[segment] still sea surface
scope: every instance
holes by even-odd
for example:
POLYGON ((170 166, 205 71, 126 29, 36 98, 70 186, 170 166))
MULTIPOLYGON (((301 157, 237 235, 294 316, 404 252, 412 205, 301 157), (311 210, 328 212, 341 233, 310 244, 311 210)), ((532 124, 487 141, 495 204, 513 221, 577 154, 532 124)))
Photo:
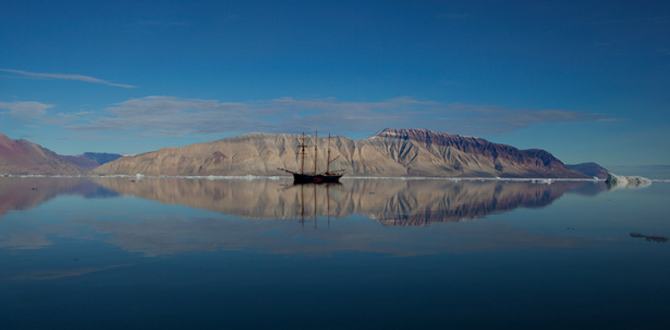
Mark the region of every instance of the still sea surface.
POLYGON ((293 185, 290 179, 84 178, 0 177, 0 329, 506 329, 670 329, 670 243, 661 236, 670 234, 670 183, 655 183, 644 189, 608 189, 604 182, 578 181, 529 182, 525 181, 343 179, 341 185, 293 185))

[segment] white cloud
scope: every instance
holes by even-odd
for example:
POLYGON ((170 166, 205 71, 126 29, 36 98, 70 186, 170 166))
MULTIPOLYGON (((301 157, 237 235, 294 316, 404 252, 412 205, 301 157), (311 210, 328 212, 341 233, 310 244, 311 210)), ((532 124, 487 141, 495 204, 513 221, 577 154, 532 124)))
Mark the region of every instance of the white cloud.
POLYGON ((53 79, 74 80, 86 82, 103 84, 111 86, 126 88, 137 88, 137 86, 122 84, 118 84, 114 83, 104 80, 88 76, 72 74, 64 74, 42 73, 37 73, 20 70, 4 69, 0 69, 0 71, 8 72, 30 77, 40 78, 45 79, 53 79))
POLYGON ((613 119, 604 115, 580 111, 555 110, 511 109, 487 105, 449 104, 433 101, 422 101, 407 97, 396 98, 378 102, 342 102, 333 98, 311 99, 296 99, 287 97, 264 101, 230 103, 214 100, 186 99, 164 96, 150 96, 118 103, 105 109, 105 114, 84 124, 70 125, 68 129, 78 131, 129 131, 143 135, 164 136, 182 136, 190 134, 228 134, 252 132, 271 132, 294 133, 317 130, 336 132, 374 132, 386 127, 413 128, 417 127, 473 136, 503 134, 540 123, 593 121, 613 119))
POLYGON ((0 109, 10 110, 3 113, 8 113, 21 119, 40 119, 46 112, 46 110, 54 107, 54 105, 46 104, 41 103, 32 101, 26 102, 15 101, 10 103, 8 102, 0 102, 0 109))

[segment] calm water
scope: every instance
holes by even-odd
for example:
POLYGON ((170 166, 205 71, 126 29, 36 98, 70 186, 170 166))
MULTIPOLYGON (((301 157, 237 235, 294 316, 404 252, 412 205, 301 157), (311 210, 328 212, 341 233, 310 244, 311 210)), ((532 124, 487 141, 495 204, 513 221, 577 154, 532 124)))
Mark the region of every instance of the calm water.
POLYGON ((291 186, 291 180, 226 180, 147 178, 132 183, 130 178, 0 178, 0 329, 156 329, 179 328, 220 329, 523 329, 667 329, 670 325, 670 242, 630 236, 630 232, 670 235, 670 183, 656 183, 645 189, 608 191, 602 182, 556 182, 549 184, 522 182, 426 180, 344 180, 341 186, 291 186))

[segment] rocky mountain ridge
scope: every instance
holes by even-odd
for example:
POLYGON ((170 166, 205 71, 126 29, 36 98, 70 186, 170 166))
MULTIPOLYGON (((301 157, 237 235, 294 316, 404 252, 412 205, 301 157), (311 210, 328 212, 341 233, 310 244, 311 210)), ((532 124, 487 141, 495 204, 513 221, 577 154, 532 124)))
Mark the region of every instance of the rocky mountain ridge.
MULTIPOLYGON (((443 177, 545 177, 568 178, 589 178, 593 176, 567 168, 563 163, 548 152, 539 149, 521 150, 508 145, 492 143, 483 139, 467 137, 422 129, 385 129, 369 138, 355 141, 341 136, 335 136, 330 139, 330 159, 339 158, 347 176, 393 177, 408 176, 443 177)), ((300 151, 301 135, 291 134, 250 133, 240 136, 175 148, 171 147, 120 159, 102 165, 90 172, 99 175, 129 175, 208 176, 242 176, 246 175, 269 176, 287 175, 278 168, 284 168, 299 171, 301 166, 300 151)), ((318 146, 316 158, 317 172, 325 171, 329 138, 305 136, 305 144, 309 146, 305 161, 305 172, 314 172, 315 155, 314 144, 318 146)))

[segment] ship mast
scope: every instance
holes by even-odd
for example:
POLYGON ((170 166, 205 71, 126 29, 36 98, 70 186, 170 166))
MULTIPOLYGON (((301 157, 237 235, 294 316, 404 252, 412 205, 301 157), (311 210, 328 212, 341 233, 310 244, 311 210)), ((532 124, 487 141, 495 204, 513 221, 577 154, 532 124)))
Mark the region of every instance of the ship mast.
POLYGON ((331 152, 330 147, 330 141, 331 139, 330 134, 329 132, 328 144, 327 161, 327 167, 326 174, 329 174, 329 170, 330 156, 331 152))
POLYGON ((315 131, 315 148, 314 165, 314 175, 317 175, 317 161, 318 151, 317 147, 318 143, 318 131, 315 131))
POLYGON ((304 174, 304 170, 305 152, 305 146, 304 142, 305 138, 304 135, 304 131, 302 135, 301 146, 302 161, 301 168, 301 174, 304 174))

